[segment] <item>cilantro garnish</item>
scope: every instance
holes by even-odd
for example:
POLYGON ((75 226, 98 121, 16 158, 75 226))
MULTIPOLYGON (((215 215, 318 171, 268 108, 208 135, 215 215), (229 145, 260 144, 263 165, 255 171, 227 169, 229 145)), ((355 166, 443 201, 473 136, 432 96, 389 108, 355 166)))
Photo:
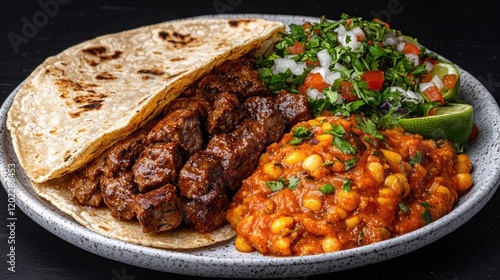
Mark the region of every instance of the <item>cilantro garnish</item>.
POLYGON ((292 135, 295 137, 288 143, 291 145, 296 145, 300 144, 303 140, 309 139, 313 136, 313 132, 308 128, 303 126, 298 126, 292 131, 292 135))
POLYGON ((291 190, 295 190, 298 186, 299 182, 299 178, 294 176, 291 176, 287 181, 285 178, 281 178, 275 181, 265 181, 265 183, 269 188, 272 192, 280 191, 281 190, 286 187, 291 190))

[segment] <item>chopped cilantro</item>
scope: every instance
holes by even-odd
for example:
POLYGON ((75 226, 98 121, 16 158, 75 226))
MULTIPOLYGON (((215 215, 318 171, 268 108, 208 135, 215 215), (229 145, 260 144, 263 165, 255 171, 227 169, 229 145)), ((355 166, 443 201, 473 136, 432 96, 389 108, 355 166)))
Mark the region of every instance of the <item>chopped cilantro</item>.
POLYGON ((313 132, 308 128, 303 126, 298 126, 292 131, 292 135, 295 137, 288 143, 291 145, 296 145, 300 144, 303 140, 309 139, 313 136, 313 132))
POLYGON ((280 191, 281 190, 286 187, 291 190, 295 190, 298 186, 299 182, 299 178, 295 176, 291 176, 287 181, 285 178, 281 178, 275 181, 265 181, 265 183, 269 188, 272 192, 280 191))
POLYGON ((351 191, 351 180, 343 180, 343 182, 342 183, 344 192, 348 192, 351 191))
POLYGON ((328 194, 329 194, 333 193, 335 189, 334 188, 331 184, 326 183, 322 186, 321 186, 319 190, 323 193, 328 194))
POLYGON ((418 151, 417 151, 415 156, 410 156, 409 159, 409 163, 412 165, 417 164, 415 163, 421 164, 422 160, 422 154, 418 151))

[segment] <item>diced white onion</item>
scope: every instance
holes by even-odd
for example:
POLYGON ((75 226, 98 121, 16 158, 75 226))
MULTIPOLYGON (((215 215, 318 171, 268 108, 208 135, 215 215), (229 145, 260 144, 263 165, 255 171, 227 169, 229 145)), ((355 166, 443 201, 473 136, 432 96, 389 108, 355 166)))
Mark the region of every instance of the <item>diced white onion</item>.
POLYGON ((434 84, 430 82, 425 82, 423 83, 419 83, 419 87, 421 92, 423 92, 430 87, 434 86, 434 84))
POLYGON ((273 74, 285 72, 288 68, 295 75, 301 75, 306 68, 307 67, 305 63, 301 62, 297 63, 293 59, 289 58, 278 58, 274 60, 274 63, 272 67, 273 74))
POLYGON ((308 89, 307 90, 307 95, 311 98, 315 100, 325 98, 324 93, 321 92, 314 88, 310 88, 308 89))
POLYGON ((426 60, 424 63, 425 68, 427 72, 431 72, 434 68, 434 64, 433 64, 430 62, 426 60))
POLYGON ((356 50, 360 48, 361 44, 358 40, 357 42, 357 37, 355 33, 351 30, 347 31, 344 26, 340 25, 339 27, 334 30, 337 34, 337 39, 341 44, 344 47, 350 47, 352 51, 353 50, 356 50), (349 43, 347 39, 349 37, 349 43))
POLYGON ((419 55, 413 54, 405 54, 405 56, 411 60, 414 65, 414 66, 418 66, 420 64, 420 60, 418 56, 419 55))
POLYGON ((417 94, 410 90, 404 90, 403 88, 396 86, 392 86, 394 87, 390 87, 389 90, 391 92, 398 92, 403 96, 402 101, 407 101, 416 103, 420 103, 424 101, 423 97, 418 94, 417 94))
POLYGON ((431 84, 432 82, 437 88, 441 90, 444 86, 443 82, 442 82, 441 78, 438 77, 440 76, 434 75, 431 80, 431 84))
POLYGON ((396 49, 401 52, 403 51, 406 44, 405 42, 401 42, 397 44, 396 49))
POLYGON ((317 54, 318 59, 320 63, 320 66, 325 67, 329 67, 332 62, 332 58, 329 53, 328 50, 324 49, 320 51, 317 54))
POLYGON ((341 74, 338 72, 329 72, 325 78, 324 77, 324 81, 330 85, 332 85, 337 79, 341 78, 341 74))
POLYGON ((396 46, 400 43, 400 41, 396 35, 392 32, 385 35, 382 42, 384 46, 390 45, 395 47, 396 46))

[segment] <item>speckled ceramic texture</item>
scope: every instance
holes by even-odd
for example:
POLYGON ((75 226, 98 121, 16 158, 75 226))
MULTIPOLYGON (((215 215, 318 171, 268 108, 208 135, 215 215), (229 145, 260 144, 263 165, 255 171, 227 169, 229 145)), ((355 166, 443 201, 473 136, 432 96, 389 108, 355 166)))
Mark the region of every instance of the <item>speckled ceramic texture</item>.
MULTIPOLYGON (((85 228, 47 202, 38 197, 33 191, 29 181, 19 166, 16 156, 13 150, 9 133, 5 126, 6 115, 17 89, 7 98, 0 111, 0 168, 4 188, 16 188, 16 203, 26 214, 43 227, 57 236, 76 246, 93 253, 110 259, 137 266, 161 271, 198 276, 246 278, 255 277, 295 277, 337 271, 371 264, 399 256, 427 245, 446 235, 462 225, 477 213, 490 199, 498 187, 500 178, 500 111, 496 101, 480 82, 461 68, 461 99, 475 106, 474 117, 481 133, 479 138, 465 148, 474 164, 473 176, 476 180, 472 190, 459 200, 458 204, 450 214, 418 230, 396 238, 358 248, 332 253, 301 257, 276 258, 263 256, 257 253, 247 254, 238 253, 234 248, 232 241, 207 248, 189 251, 173 251, 151 248, 130 244, 103 236, 85 228), (10 163, 15 165, 15 182, 5 182, 5 175, 10 163)), ((282 21, 286 24, 318 19, 296 16, 274 15, 230 15, 234 17, 254 16, 282 21)), ((470 236, 471 240, 476 237, 470 236)))

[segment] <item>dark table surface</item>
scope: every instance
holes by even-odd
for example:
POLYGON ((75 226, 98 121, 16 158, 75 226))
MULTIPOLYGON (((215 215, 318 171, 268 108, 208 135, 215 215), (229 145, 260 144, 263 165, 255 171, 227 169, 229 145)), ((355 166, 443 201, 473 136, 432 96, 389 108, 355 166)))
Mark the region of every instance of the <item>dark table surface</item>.
MULTIPOLYGON (((333 19, 339 18, 341 13, 368 18, 379 17, 407 34, 418 38, 422 44, 453 61, 481 81, 498 102, 500 98, 500 42, 498 34, 498 12, 486 1, 467 1, 444 3, 436 1, 403 1, 393 0, 371 1, 264 1, 248 0, 166 1, 162 4, 146 1, 95 1, 42 0, 38 1, 0 1, 0 99, 1 103, 46 57, 55 54, 74 44, 101 35, 173 19, 208 14, 233 13, 256 13, 322 16, 333 19), (38 24, 37 29, 23 35, 23 26, 36 20, 38 24), (9 40, 9 33, 23 36, 24 40, 16 41, 9 40), (52 3, 52 10, 44 11, 44 3, 52 3)), ((479 213, 458 229, 428 246, 396 258, 363 267, 321 275, 311 270, 312 276, 294 279, 317 279, 325 277, 332 279, 353 278, 367 276, 371 279, 500 279, 500 192, 497 192, 479 213)), ((8 259, 7 196, 5 190, 0 192, 0 279, 139 279, 199 279, 193 276, 184 276, 145 269, 110 260, 83 250, 55 236, 34 222, 19 209, 16 210, 16 273, 8 272, 8 259)))

